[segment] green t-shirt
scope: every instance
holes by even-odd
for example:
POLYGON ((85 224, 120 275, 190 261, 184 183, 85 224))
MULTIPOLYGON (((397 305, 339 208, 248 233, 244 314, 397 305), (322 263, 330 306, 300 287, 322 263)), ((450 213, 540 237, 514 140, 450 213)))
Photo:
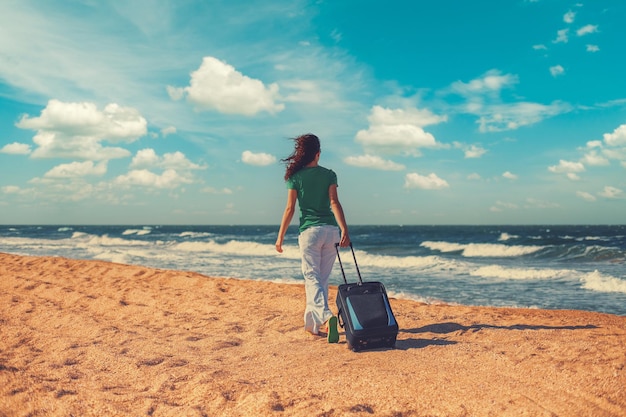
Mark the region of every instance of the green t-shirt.
POLYGON ((298 202, 300 209, 300 222, 299 231, 301 232, 312 226, 325 225, 332 225, 337 226, 335 218, 330 207, 330 202, 328 189, 332 185, 337 183, 337 177, 334 171, 320 166, 303 168, 291 176, 287 181, 287 189, 296 189, 298 202))

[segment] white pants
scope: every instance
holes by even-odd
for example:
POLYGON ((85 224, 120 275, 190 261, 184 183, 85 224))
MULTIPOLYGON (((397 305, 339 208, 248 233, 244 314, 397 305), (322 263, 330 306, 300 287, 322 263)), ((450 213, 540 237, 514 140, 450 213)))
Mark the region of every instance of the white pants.
POLYGON ((336 257, 335 245, 340 240, 339 229, 335 226, 326 225, 310 227, 300 234, 298 238, 302 261, 302 271, 305 282, 306 305, 304 317, 305 330, 315 334, 319 333, 320 326, 326 322, 333 314, 328 307, 328 282, 336 257))

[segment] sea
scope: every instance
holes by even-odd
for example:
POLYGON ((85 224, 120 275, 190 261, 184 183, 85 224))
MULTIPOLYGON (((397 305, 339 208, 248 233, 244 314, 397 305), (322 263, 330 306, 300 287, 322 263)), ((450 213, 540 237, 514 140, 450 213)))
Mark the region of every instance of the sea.
MULTIPOLYGON (((365 225, 349 227, 358 266, 357 270, 350 249, 340 249, 341 258, 348 281, 355 282, 360 271, 363 281, 382 281, 390 296, 434 304, 553 309, 572 309, 626 316, 626 225, 606 225, 462 226, 382 226, 365 225)), ((174 225, 1 225, 0 230, 0 252, 22 255, 62 257, 87 260, 100 260, 165 269, 199 272, 203 275, 302 284, 296 226, 290 227, 286 236, 283 254, 277 253, 274 245, 279 225, 240 226, 174 225)), ((336 262, 330 284, 341 284, 343 279, 340 267, 336 262)))

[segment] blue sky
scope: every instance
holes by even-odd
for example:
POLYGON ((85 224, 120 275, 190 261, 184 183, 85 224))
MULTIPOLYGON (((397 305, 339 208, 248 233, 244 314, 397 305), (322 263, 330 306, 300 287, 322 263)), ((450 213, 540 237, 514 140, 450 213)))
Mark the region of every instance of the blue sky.
POLYGON ((315 1, 293 0, 211 1, 122 0, 121 1, 0 1, 0 223, 7 224, 279 224, 286 199, 281 160, 292 151, 291 137, 312 131, 322 140, 322 164, 338 172, 339 194, 350 224, 567 224, 626 223, 626 46, 624 26, 626 3, 621 0, 567 1, 558 0, 408 1, 315 1))

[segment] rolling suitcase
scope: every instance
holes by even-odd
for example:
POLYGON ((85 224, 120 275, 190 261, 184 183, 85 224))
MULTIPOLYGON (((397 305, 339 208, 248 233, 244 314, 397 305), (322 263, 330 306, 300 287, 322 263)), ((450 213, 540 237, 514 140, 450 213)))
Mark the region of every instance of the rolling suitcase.
POLYGON ((345 331, 348 347, 354 351, 378 348, 393 348, 395 345, 399 327, 392 311, 384 285, 380 282, 363 282, 361 276, 352 244, 350 244, 359 282, 348 284, 339 253, 339 244, 336 244, 337 255, 344 281, 339 287, 336 300, 340 325, 345 331))

